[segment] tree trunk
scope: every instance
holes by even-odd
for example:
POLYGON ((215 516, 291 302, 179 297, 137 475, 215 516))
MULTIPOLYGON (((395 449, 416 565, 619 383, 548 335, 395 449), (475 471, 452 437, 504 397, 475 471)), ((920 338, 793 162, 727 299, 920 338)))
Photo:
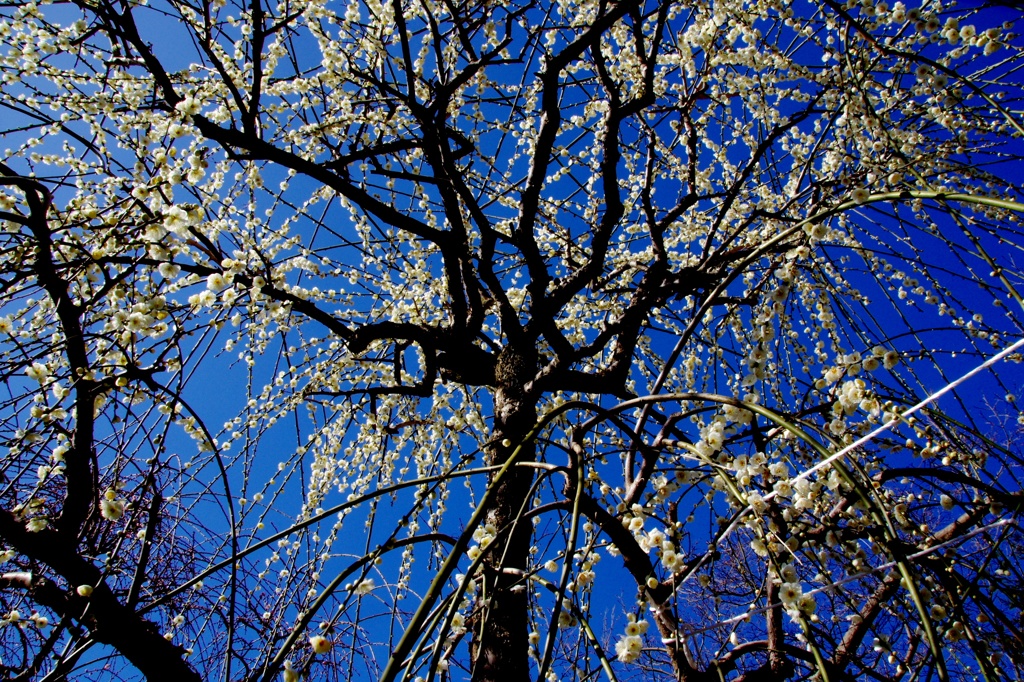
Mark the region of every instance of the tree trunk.
MULTIPOLYGON (((493 502, 485 520, 499 532, 490 547, 484 564, 482 612, 474 629, 472 682, 516 682, 529 680, 528 629, 528 587, 519 576, 503 573, 504 568, 526 570, 532 534, 532 525, 520 517, 528 507, 533 474, 530 468, 519 467, 510 471, 498 486, 493 502)), ((519 446, 525 448, 518 459, 521 463, 535 459, 535 443, 523 441, 535 424, 537 416, 535 399, 523 394, 521 380, 529 363, 523 366, 521 356, 516 358, 517 370, 502 374, 502 362, 499 358, 498 387, 494 395, 495 423, 493 444, 488 454, 489 464, 496 465, 504 464, 519 446)))
POLYGON ((29 572, 4 574, 5 589, 25 589, 37 603, 51 609, 63 618, 72 618, 89 629, 91 639, 110 646, 124 656, 151 682, 201 682, 201 676, 186 662, 184 648, 165 639, 155 623, 146 619, 132 608, 124 605, 103 581, 102 571, 81 555, 81 548, 76 544, 69 544, 55 530, 47 529, 34 533, 26 531, 23 521, 6 512, 0 512, 0 536, 4 542, 35 562, 48 566, 67 583, 63 586, 46 577, 29 572), (76 587, 87 584, 94 590, 90 597, 78 596, 76 587))

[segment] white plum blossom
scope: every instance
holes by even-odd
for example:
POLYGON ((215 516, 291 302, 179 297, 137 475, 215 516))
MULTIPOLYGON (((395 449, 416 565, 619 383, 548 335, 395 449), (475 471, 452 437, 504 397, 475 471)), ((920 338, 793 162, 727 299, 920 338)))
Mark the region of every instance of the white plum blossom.
POLYGON ((630 619, 626 627, 625 632, 617 641, 615 646, 616 656, 619 661, 625 663, 631 663, 636 661, 640 656, 644 645, 643 640, 643 635, 649 626, 646 620, 637 620, 630 615, 630 619))
POLYGON ((315 654, 321 655, 330 652, 333 646, 331 640, 324 636, 320 635, 316 635, 309 638, 309 646, 315 654))
POLYGON ((109 521, 117 521, 124 515, 124 505, 123 501, 114 499, 107 499, 105 498, 100 500, 100 512, 102 517, 109 521))
POLYGON ((796 582, 784 582, 779 588, 779 597, 782 603, 787 606, 795 606, 803 594, 802 586, 796 582))
POLYGON ((36 362, 31 365, 25 370, 25 374, 31 379, 40 383, 45 383, 50 375, 49 368, 44 364, 36 362))
POLYGON ((175 105, 175 109, 184 116, 193 116, 199 113, 202 108, 201 103, 193 96, 189 95, 175 105))
POLYGON ((219 292, 226 288, 229 284, 227 278, 221 273, 212 273, 207 278, 206 283, 207 289, 213 292, 219 292))

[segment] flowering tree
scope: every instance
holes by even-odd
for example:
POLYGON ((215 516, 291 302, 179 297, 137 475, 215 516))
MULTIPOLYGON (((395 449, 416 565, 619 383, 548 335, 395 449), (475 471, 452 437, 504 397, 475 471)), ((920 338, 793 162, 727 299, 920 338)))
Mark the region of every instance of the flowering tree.
POLYGON ((688 680, 994 679, 1024 668, 1017 407, 1021 271, 1022 49, 1003 10, 938 3, 746 0, 521 2, 250 0, 76 0, 1 5, 4 150, 0 165, 0 367, 8 391, 2 403, 0 670, 11 680, 145 675, 149 679, 577 679, 662 676, 688 680), (994 367, 939 400, 933 394, 969 368, 994 367))

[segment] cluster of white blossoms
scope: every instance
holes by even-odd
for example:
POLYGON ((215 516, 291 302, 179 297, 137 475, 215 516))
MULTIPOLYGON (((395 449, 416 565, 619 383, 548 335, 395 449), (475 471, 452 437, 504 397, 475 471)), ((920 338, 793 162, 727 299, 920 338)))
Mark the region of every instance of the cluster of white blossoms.
POLYGON ((696 452, 703 457, 708 458, 718 452, 723 446, 726 433, 727 424, 727 420, 724 416, 717 418, 709 424, 701 429, 700 439, 695 446, 696 452))
POLYGON ((557 628, 564 629, 575 628, 579 622, 574 610, 574 606, 571 599, 567 597, 562 599, 561 604, 561 608, 559 611, 557 621, 557 628))
POLYGON ((451 618, 449 640, 453 641, 467 632, 467 623, 466 612, 471 609, 479 587, 477 580, 468 577, 462 574, 455 575, 455 581, 460 587, 464 587, 463 597, 459 605, 459 610, 453 613, 451 618))
POLYGON ((671 537, 672 528, 665 531, 658 529, 653 529, 646 534, 638 537, 638 543, 645 552, 653 552, 658 556, 659 562, 670 574, 678 570, 684 569, 686 565, 684 561, 685 552, 678 547, 671 537))
POLYGON ((787 467, 784 462, 775 462, 770 465, 767 464, 767 457, 764 453, 758 452, 750 456, 740 455, 723 464, 731 471, 737 484, 744 488, 750 487, 757 477, 768 475, 778 478, 784 478, 787 467))
POLYGON ((776 578, 779 582, 778 589, 779 600, 793 620, 799 620, 804 617, 813 617, 817 607, 814 596, 810 594, 805 594, 796 569, 791 562, 780 567, 776 578))
POLYGON ((490 545, 497 535, 497 530, 493 524, 486 523, 477 527, 473 534, 473 539, 477 544, 470 546, 467 550, 467 556, 471 559, 476 560, 482 553, 483 549, 490 545))
POLYGON ((100 501, 100 514, 105 519, 112 522, 120 520, 124 513, 126 508, 126 501, 118 495, 118 491, 113 488, 108 488, 104 493, 100 501))
POLYGON ((366 578, 354 583, 349 583, 345 585, 345 590, 353 593, 358 596, 366 596, 372 593, 376 586, 375 580, 371 578, 366 578))
POLYGON ((20 628, 34 627, 41 630, 47 628, 49 624, 49 619, 35 611, 31 612, 29 616, 23 616, 18 609, 12 609, 0 617, 0 627, 13 626, 20 628))
POLYGON ((39 532, 47 528, 49 524, 49 519, 46 501, 42 497, 33 496, 25 502, 14 505, 11 510, 14 518, 24 522, 27 532, 39 532))
POLYGON ((624 632, 616 642, 615 649, 617 659, 624 663, 633 663, 639 658, 644 646, 643 636, 648 628, 648 622, 644 620, 637 620, 633 614, 627 614, 628 621, 624 632))

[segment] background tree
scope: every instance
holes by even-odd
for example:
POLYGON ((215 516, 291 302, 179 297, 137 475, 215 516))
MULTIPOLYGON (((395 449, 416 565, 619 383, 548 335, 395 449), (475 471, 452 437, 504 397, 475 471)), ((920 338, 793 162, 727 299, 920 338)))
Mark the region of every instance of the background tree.
POLYGON ((996 411, 1015 421, 1020 297, 1021 48, 1003 7, 873 2, 476 2, 77 1, 3 4, 2 284, 0 366, 8 391, 0 410, 3 588, 2 669, 8 678, 293 679, 547 679, 661 675, 687 680, 998 678, 1021 670, 1020 453, 992 437, 974 394, 1005 395, 996 411), (997 369, 938 402, 916 403, 982 362, 997 369))

